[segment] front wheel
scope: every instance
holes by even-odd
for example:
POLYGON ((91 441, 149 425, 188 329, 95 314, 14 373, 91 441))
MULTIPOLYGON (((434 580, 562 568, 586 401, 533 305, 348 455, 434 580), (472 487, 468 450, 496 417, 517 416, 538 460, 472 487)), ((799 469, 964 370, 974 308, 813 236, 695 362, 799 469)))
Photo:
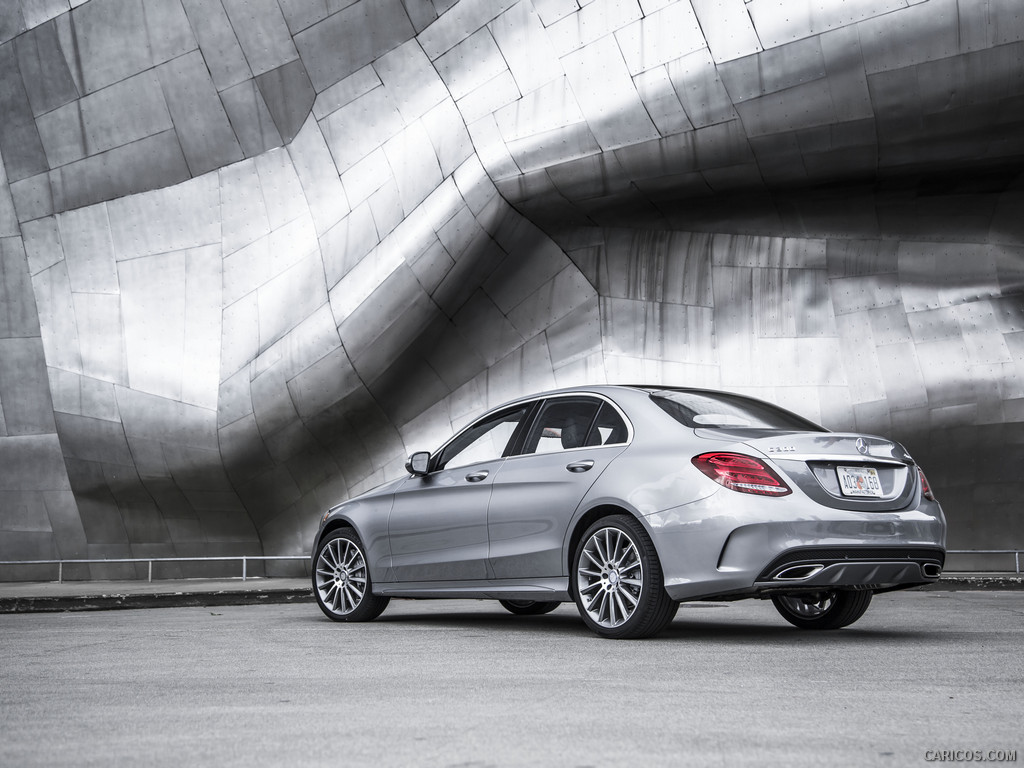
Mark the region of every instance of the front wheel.
POLYGON ((805 594, 772 596, 772 601, 778 611, 788 622, 802 629, 832 630, 847 626, 858 620, 869 607, 873 593, 869 591, 837 590, 829 590, 805 594))
POLYGON ((333 531, 322 540, 316 554, 313 575, 313 592, 323 613, 333 620, 350 622, 369 621, 379 616, 388 605, 390 598, 372 595, 371 581, 365 555, 359 538, 353 530, 344 528, 333 531))
POLYGON ((522 600, 499 600, 500 605, 511 613, 517 615, 525 616, 530 615, 543 615, 555 610, 561 603, 557 602, 522 600))
POLYGON ((599 636, 618 639, 647 637, 655 635, 667 626, 675 615, 678 605, 664 590, 661 566, 652 542, 643 526, 630 515, 613 515, 599 520, 585 532, 575 553, 573 567, 573 594, 583 621, 599 636))

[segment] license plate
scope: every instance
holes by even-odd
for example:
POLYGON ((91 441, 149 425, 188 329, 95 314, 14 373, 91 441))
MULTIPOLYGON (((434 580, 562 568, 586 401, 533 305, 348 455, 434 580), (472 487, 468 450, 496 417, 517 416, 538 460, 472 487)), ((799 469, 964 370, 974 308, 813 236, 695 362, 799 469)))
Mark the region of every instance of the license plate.
POLYGON ((838 466, 837 473, 841 491, 845 496, 864 497, 881 497, 883 494, 877 470, 872 467, 848 467, 838 466))

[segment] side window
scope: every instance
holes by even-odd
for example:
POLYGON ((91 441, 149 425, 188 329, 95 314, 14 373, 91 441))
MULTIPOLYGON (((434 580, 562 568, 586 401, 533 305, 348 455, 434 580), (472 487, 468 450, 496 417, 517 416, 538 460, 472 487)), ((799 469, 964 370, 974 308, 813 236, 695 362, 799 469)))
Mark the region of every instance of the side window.
POLYGON ((590 446, 609 445, 625 443, 628 436, 628 430, 622 418, 616 410, 607 403, 603 403, 596 420, 587 438, 586 445, 590 446))
POLYGON ((523 453, 545 453, 582 447, 586 444, 587 436, 601 403, 592 399, 554 399, 545 403, 529 434, 524 447, 523 453))
POLYGON ((499 458, 503 456, 513 435, 527 412, 527 405, 512 411, 508 411, 476 424, 467 429, 455 438, 444 450, 437 465, 437 469, 449 469, 499 458))

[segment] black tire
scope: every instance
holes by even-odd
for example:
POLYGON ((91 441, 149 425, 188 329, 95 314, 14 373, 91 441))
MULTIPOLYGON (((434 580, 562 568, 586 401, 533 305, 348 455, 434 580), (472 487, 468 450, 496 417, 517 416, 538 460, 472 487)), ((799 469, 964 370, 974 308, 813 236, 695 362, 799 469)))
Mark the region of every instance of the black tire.
POLYGON ((859 619, 869 607, 873 593, 869 591, 839 590, 830 590, 806 594, 773 596, 772 601, 778 611, 788 622, 801 629, 824 630, 838 629, 850 625, 859 619))
POLYGON ((655 548, 642 524, 630 515, 620 514, 602 518, 589 527, 582 537, 574 553, 570 579, 572 592, 584 624, 601 637, 617 639, 634 639, 654 636, 670 623, 678 608, 678 603, 672 600, 664 590, 662 569, 655 548))
POLYGON ((560 602, 535 601, 525 600, 498 600, 501 606, 513 614, 522 616, 547 614, 559 607, 560 602))
POLYGON ((356 533, 348 527, 332 531, 322 539, 316 553, 312 577, 313 592, 320 607, 326 616, 335 621, 350 622, 370 621, 378 617, 388 605, 391 598, 373 595, 370 576, 363 547, 356 533))

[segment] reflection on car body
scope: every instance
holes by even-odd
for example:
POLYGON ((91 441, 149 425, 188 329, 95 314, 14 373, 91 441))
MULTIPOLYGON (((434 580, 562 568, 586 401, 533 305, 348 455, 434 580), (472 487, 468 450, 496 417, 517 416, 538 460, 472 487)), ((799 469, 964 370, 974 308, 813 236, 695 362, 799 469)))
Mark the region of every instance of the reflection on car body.
POLYGON ((491 598, 517 614, 543 614, 573 600, 584 622, 600 636, 615 638, 653 636, 670 622, 681 600, 770 598, 784 618, 802 628, 837 629, 859 619, 875 593, 935 582, 945 561, 945 520, 922 471, 901 445, 881 437, 831 432, 799 416, 754 398, 706 390, 634 386, 594 386, 543 393, 505 404, 481 416, 432 453, 416 452, 407 460, 408 475, 333 507, 324 515, 313 545, 313 586, 318 603, 327 616, 338 621, 365 621, 380 615, 391 597, 491 598))

